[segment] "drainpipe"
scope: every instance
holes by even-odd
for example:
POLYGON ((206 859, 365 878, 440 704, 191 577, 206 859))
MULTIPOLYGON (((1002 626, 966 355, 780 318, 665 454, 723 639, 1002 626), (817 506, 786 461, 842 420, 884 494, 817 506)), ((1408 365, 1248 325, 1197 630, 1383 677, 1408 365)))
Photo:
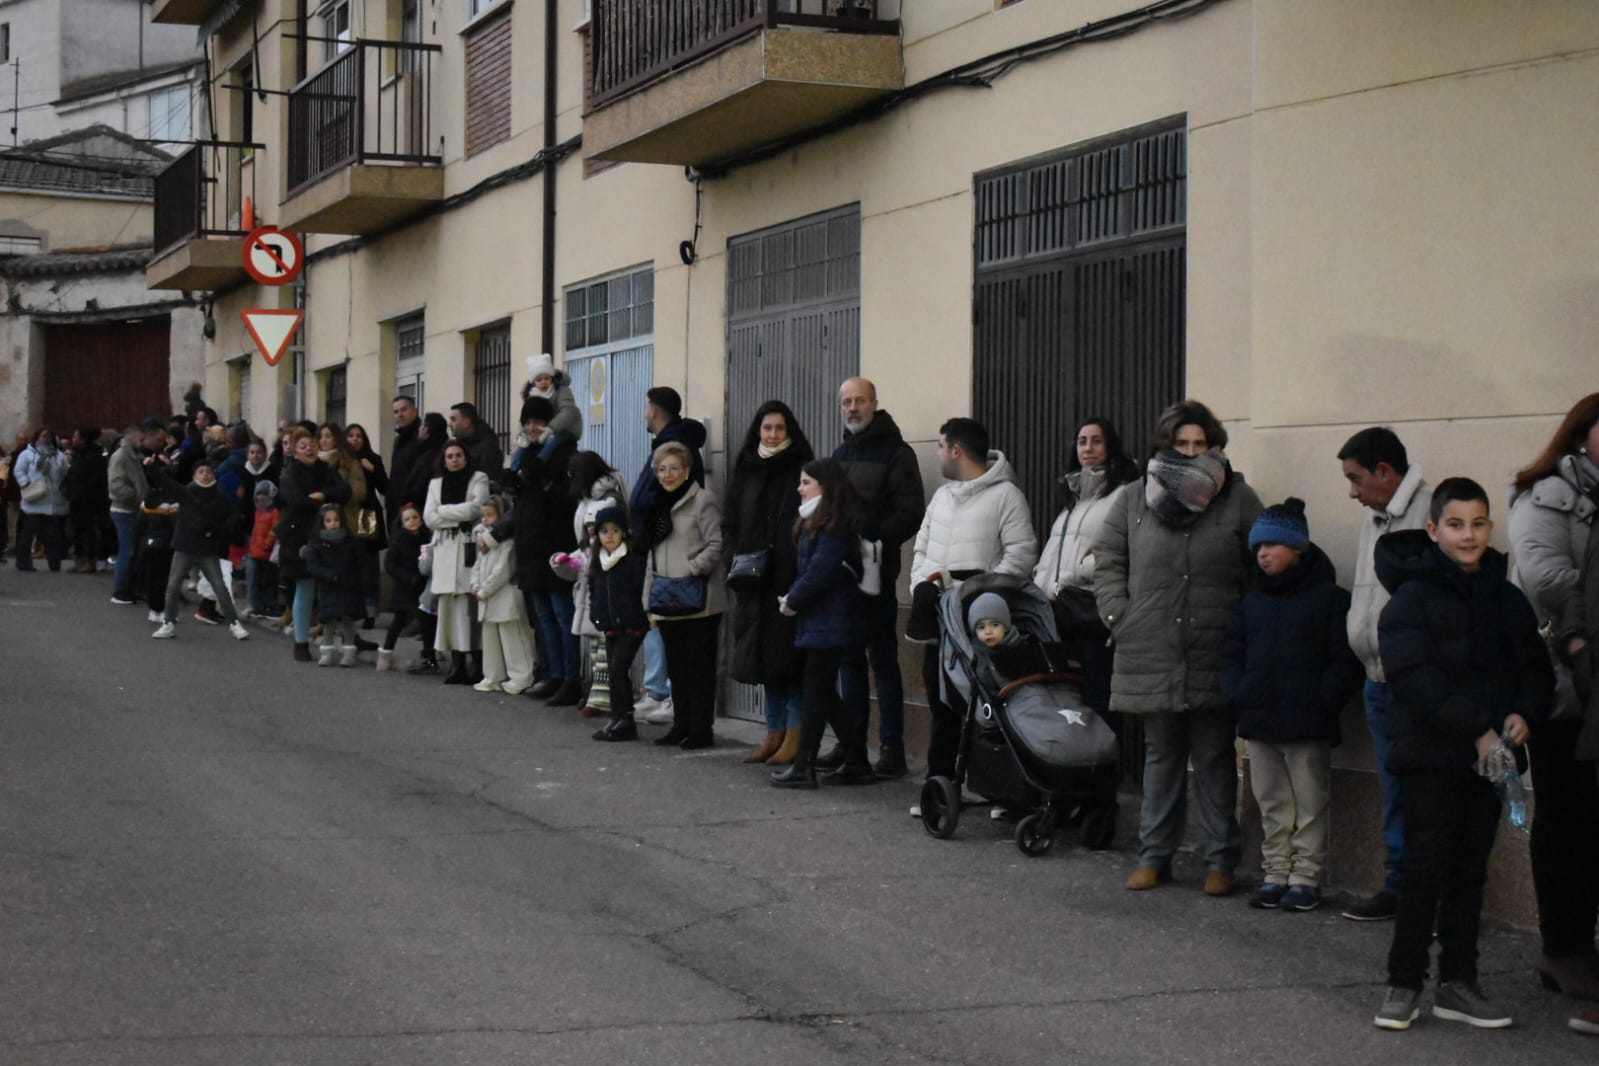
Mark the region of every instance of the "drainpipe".
POLYGON ((543 205, 541 281, 541 351, 554 356, 556 352, 554 306, 555 299, 556 203, 556 169, 550 154, 556 145, 557 85, 557 36, 558 0, 545 0, 544 23, 544 65, 543 150, 545 162, 542 178, 543 205))

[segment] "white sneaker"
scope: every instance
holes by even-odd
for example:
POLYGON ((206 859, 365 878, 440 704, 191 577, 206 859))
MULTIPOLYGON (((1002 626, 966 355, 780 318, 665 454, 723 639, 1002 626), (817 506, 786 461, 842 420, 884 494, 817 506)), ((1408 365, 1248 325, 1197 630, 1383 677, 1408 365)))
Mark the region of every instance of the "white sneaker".
POLYGON ((662 707, 662 702, 645 693, 642 697, 636 700, 632 711, 636 717, 642 717, 662 707))
MULTIPOLYGON (((673 723, 674 713, 673 700, 669 697, 644 714, 644 720, 650 724, 659 725, 673 723)), ((638 715, 637 707, 635 707, 635 717, 638 715)))
POLYGON ((241 621, 235 621, 229 625, 229 631, 233 638, 237 640, 244 640, 249 638, 250 634, 241 621))
POLYGON ((473 686, 474 690, 481 692, 497 692, 502 689, 499 683, 488 679, 484 679, 473 686))
POLYGON ((161 624, 164 620, 162 613, 154 610, 147 611, 147 622, 154 624, 161 624))
POLYGON ((152 639, 170 639, 175 637, 176 630, 173 622, 167 621, 163 621, 159 628, 152 635, 152 639))
POLYGON ((917 804, 913 804, 909 809, 909 815, 913 818, 920 818, 922 814, 920 803, 917 804))

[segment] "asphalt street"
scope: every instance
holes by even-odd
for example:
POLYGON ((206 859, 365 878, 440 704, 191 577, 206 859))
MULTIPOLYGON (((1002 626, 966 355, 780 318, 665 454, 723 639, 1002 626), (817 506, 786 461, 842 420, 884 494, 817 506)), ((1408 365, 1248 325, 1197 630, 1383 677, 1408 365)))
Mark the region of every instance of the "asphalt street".
POLYGON ((906 814, 915 782, 792 794, 767 787, 761 770, 739 764, 759 727, 729 723, 714 750, 688 754, 644 744, 598 745, 576 712, 400 675, 292 663, 287 639, 258 630, 247 643, 185 618, 174 641, 152 641, 142 607, 111 607, 107 578, 14 571, 7 565, 0 585, 0 1066, 243 1064, 758 1064, 1327 1063, 1590 1063, 1599 1043, 1565 1030, 1570 1004, 1536 987, 1532 937, 1498 929, 1484 935, 1484 986, 1514 1008, 1516 1028, 1486 1033, 1424 1017, 1406 1034, 1373 1029, 1390 926, 1348 923, 1331 908, 1305 915, 1250 911, 1242 898, 1206 899, 1191 868, 1156 892, 1127 893, 1128 845, 1100 854, 1063 844, 1030 860, 979 810, 950 842, 933 840, 906 814))

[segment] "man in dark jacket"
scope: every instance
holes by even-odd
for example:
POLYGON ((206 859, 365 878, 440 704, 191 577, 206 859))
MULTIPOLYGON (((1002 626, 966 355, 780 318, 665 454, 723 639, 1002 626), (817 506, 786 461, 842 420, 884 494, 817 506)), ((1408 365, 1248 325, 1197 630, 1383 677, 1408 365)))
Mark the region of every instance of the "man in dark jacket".
POLYGON ((1501 743, 1518 753, 1530 735, 1546 721, 1553 692, 1553 673, 1531 605, 1506 578, 1507 557, 1487 546, 1492 532, 1486 492, 1470 478, 1448 478, 1435 488, 1425 529, 1388 533, 1376 543, 1376 574, 1392 597, 1379 615, 1378 640, 1383 669, 1394 698, 1388 725, 1388 769, 1398 778, 1405 833, 1398 910, 1388 959, 1389 989, 1374 1023, 1380 1028, 1405 1029, 1416 1016, 1435 930, 1441 948, 1434 1016, 1494 1029, 1512 1024, 1508 1013, 1485 997, 1477 984, 1477 939, 1487 866, 1501 812, 1497 791, 1480 769, 1495 758, 1501 743))
POLYGON ((505 459, 497 434, 494 429, 481 419, 474 405, 468 401, 451 405, 449 423, 452 437, 462 443, 472 461, 474 470, 481 471, 494 483, 501 483, 505 459))
POLYGON ((429 450, 421 436, 422 421, 416 405, 410 397, 402 395, 393 399, 392 408, 395 425, 394 444, 389 464, 389 476, 390 492, 387 500, 392 530, 400 527, 399 511, 407 503, 413 503, 420 509, 425 502, 427 484, 432 474, 431 465, 417 461, 429 450))
POLYGON ((702 422, 681 417, 682 399, 675 389, 663 386, 648 390, 645 411, 646 425, 652 435, 651 449, 643 468, 634 482, 629 503, 629 515, 634 537, 641 540, 659 486, 654 471, 654 451, 663 444, 675 441, 689 448, 692 459, 691 477, 696 484, 703 486, 706 482, 701 451, 706 441, 706 430, 702 422))
MULTIPOLYGON (((865 599, 866 645, 846 653, 840 673, 841 696, 863 732, 869 727, 871 693, 867 661, 877 680, 881 751, 874 772, 885 779, 902 777, 907 771, 903 739, 904 709, 899 653, 897 580, 901 567, 902 545, 916 535, 925 511, 925 495, 917 459, 889 412, 878 407, 875 385, 863 377, 851 377, 840 386, 839 399, 845 425, 844 439, 832 453, 865 503, 867 520, 864 536, 881 544, 881 592, 865 599)), ((823 768, 842 764, 843 753, 836 747, 816 764, 823 768)))
MULTIPOLYGON (((220 559, 226 552, 238 520, 238 513, 233 501, 224 496, 219 489, 214 470, 208 460, 200 459, 195 464, 193 482, 178 491, 178 513, 172 542, 173 554, 166 591, 162 625, 151 635, 159 640, 175 637, 175 624, 182 582, 191 569, 198 569, 216 591, 218 602, 234 639, 245 640, 250 636, 238 618, 228 585, 221 574, 220 559)), ((165 471, 157 465, 155 477, 165 478, 165 471)))

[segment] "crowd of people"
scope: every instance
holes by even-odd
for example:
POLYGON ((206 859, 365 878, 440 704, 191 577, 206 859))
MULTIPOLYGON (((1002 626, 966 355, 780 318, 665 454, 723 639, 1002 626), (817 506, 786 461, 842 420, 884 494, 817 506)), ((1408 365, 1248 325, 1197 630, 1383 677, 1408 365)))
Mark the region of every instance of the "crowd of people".
MULTIPOLYGON (((639 740, 639 722, 667 727, 652 742, 689 750, 713 746, 723 615, 731 613, 726 675, 762 689, 767 735, 743 761, 768 767, 776 788, 869 784, 907 774, 901 641, 920 642, 929 720, 927 776, 956 778, 966 709, 941 680, 939 596, 980 573, 1030 579, 1052 604, 1057 638, 1071 651, 1084 702, 1120 730, 1122 716, 1139 716, 1145 745, 1137 860, 1125 888, 1143 892, 1168 883, 1186 828, 1191 766, 1206 896, 1230 896, 1242 848, 1238 816, 1239 740, 1262 823, 1261 880, 1248 906, 1296 913, 1320 907, 1327 864, 1331 761, 1345 705, 1360 694, 1377 759, 1387 880, 1342 912, 1350 920, 1395 922, 1378 1027, 1404 1030, 1415 1020, 1437 940, 1434 1016, 1488 1028, 1511 1019, 1478 985, 1478 929, 1489 855, 1501 820, 1501 786, 1531 765, 1536 801, 1530 841, 1546 987, 1599 1002, 1599 689, 1599 539, 1590 535, 1599 500, 1599 392, 1577 401, 1543 451, 1515 476, 1507 525, 1514 562, 1493 547, 1490 494, 1466 477, 1429 484, 1391 428, 1355 432, 1335 456, 1363 516, 1352 582, 1344 589, 1296 497, 1267 507, 1227 460, 1228 431, 1204 404, 1188 399, 1163 412, 1146 460, 1138 462, 1106 416, 1084 419, 1061 481, 1065 501, 1041 548, 1026 496, 983 424, 958 416, 939 427, 939 488, 927 499, 915 453, 867 379, 841 383, 842 441, 820 456, 789 405, 772 399, 753 412, 720 494, 705 479, 705 431, 668 386, 648 391, 649 459, 630 481, 582 443, 582 421, 564 376, 544 355, 530 361, 512 456, 469 402, 424 416, 405 395, 393 400, 395 434, 386 463, 361 425, 282 423, 269 443, 241 422, 223 427, 194 391, 186 415, 129 426, 106 455, 98 429, 80 429, 63 448, 48 428, 23 437, 4 468, 4 497, 20 504, 15 566, 61 568, 69 542, 81 571, 114 552, 113 604, 145 604, 158 639, 176 635, 184 579, 198 571, 196 618, 246 638, 251 614, 289 633, 295 660, 349 668, 373 650, 377 666, 581 710, 601 743, 639 740), (379 619, 386 573, 390 622, 379 643, 362 638, 379 619), (414 633, 420 653, 400 664, 397 643, 414 633), (243 571, 245 607, 235 607, 233 581, 243 571), (878 747, 869 749, 874 684, 878 747), (912 608, 900 632, 902 593, 912 608)), ((1003 599, 984 594, 965 619, 979 645, 996 648, 1016 639, 1003 599)), ((1599 1011, 1582 1011, 1570 1027, 1599 1035, 1599 1011)))

